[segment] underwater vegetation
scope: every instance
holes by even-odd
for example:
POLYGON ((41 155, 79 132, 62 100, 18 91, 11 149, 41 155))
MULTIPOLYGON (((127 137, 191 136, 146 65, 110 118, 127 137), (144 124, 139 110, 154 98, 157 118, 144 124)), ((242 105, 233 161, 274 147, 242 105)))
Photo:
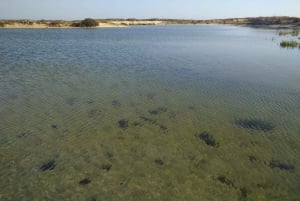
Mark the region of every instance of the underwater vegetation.
POLYGON ((221 176, 219 176, 215 179, 220 182, 221 182, 221 183, 226 185, 231 188, 233 188, 239 191, 240 192, 240 196, 239 200, 241 201, 245 201, 247 200, 248 192, 246 188, 244 187, 240 188, 236 187, 232 181, 225 176, 223 175, 221 176))
POLYGON ((105 152, 105 158, 110 161, 112 161, 113 157, 113 154, 110 152, 105 152))
POLYGON ((42 165, 40 168, 41 171, 53 170, 54 169, 56 165, 55 160, 52 160, 42 165))
POLYGON ((76 100, 74 97, 70 97, 65 99, 66 104, 71 105, 69 106, 73 106, 75 104, 76 100))
POLYGON ((159 127, 160 130, 165 131, 168 129, 165 125, 161 124, 155 120, 144 116, 140 116, 140 119, 146 122, 159 127))
POLYGON ((155 98, 156 94, 154 93, 149 93, 145 96, 150 100, 153 100, 155 98))
POLYGON ((155 161, 154 161, 156 165, 160 166, 164 165, 164 162, 160 159, 155 159, 155 161))
POLYGON ((271 123, 263 120, 255 119, 237 119, 236 121, 235 119, 235 124, 241 127, 248 129, 258 130, 268 132, 266 131, 271 131, 276 127, 271 123))
POLYGON ((120 107, 121 105, 120 101, 116 100, 113 100, 112 102, 112 106, 115 107, 120 107))
POLYGON ((213 136, 207 132, 205 131, 199 134, 198 135, 199 139, 200 139, 205 142, 208 146, 217 147, 219 147, 219 143, 217 143, 213 136))
POLYGON ((197 109, 194 107, 196 106, 188 106, 188 109, 193 110, 197 109))
POLYGON ((110 164, 103 164, 101 168, 102 168, 102 170, 110 171, 109 170, 111 169, 112 165, 110 164))
POLYGON ((126 129, 128 126, 128 120, 124 119, 122 119, 118 121, 118 124, 119 128, 126 129))
POLYGON ((32 132, 30 131, 26 131, 24 132, 23 132, 17 135, 17 138, 23 138, 28 136, 32 134, 32 132))
POLYGON ((286 163, 282 163, 282 162, 276 160, 272 160, 269 164, 269 167, 272 168, 279 168, 280 170, 293 171, 295 168, 295 166, 291 164, 286 163))
POLYGON ((88 100, 87 102, 88 104, 92 104, 96 101, 92 100, 88 100))
POLYGON ((217 180, 222 183, 228 186, 233 187, 234 187, 234 186, 233 182, 226 177, 224 176, 220 176, 216 178, 218 179, 217 180))
POLYGON ((78 183, 81 185, 86 185, 90 183, 92 181, 90 179, 86 178, 84 179, 83 179, 78 183))
POLYGON ((257 159, 255 156, 251 155, 249 156, 248 157, 248 158, 250 162, 254 162, 258 160, 257 159))
POLYGON ((161 124, 159 126, 160 130, 164 130, 162 131, 169 129, 167 127, 161 124))
POLYGON ((246 188, 240 188, 241 198, 240 196, 240 201, 246 201, 247 199, 248 193, 246 188))
POLYGON ((153 115, 157 115, 161 113, 167 112, 167 108, 163 107, 158 107, 158 108, 150 110, 149 111, 150 114, 153 115))
POLYGON ((147 117, 141 116, 140 117, 143 121, 148 122, 152 124, 156 124, 157 123, 156 120, 151 119, 147 117))
POLYGON ((54 124, 53 125, 52 123, 51 128, 56 129, 58 128, 58 125, 54 124))

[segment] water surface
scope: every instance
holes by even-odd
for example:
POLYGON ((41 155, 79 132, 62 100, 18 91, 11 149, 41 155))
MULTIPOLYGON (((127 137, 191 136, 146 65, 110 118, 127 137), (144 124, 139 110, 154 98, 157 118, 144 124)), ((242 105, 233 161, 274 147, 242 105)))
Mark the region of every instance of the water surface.
POLYGON ((194 200, 226 200, 234 201, 258 200, 265 201, 300 200, 300 84, 299 49, 281 49, 275 31, 226 26, 148 26, 142 27, 95 29, 44 29, 40 30, 12 29, 0 30, 0 200, 194 200))

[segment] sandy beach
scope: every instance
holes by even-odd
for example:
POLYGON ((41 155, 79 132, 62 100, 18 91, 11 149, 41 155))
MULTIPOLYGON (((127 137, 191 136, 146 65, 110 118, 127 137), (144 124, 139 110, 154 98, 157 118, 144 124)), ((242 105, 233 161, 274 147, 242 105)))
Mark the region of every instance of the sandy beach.
MULTIPOLYGON (((12 20, 1 22, 1 19, 0 22, 0 28, 18 29, 18 28, 22 29, 26 28, 27 29, 33 29, 54 28, 76 28, 72 26, 72 21, 64 21, 60 23, 55 23, 55 24, 51 21, 42 22, 34 21, 25 21, 21 22, 12 20)), ((160 20, 156 21, 144 20, 104 20, 98 22, 98 26, 92 27, 95 28, 103 28, 124 27, 133 26, 144 25, 159 25, 166 24, 165 22, 160 20)))
MULTIPOLYGON (((36 29, 53 28, 75 28, 77 27, 65 26, 67 25, 54 26, 50 26, 46 24, 38 24, 36 23, 28 25, 30 24, 13 23, 15 24, 10 24, 3 26, 5 27, 0 27, 1 28, 18 29, 36 29)), ((99 23, 99 25, 94 28, 103 28, 120 27, 126 27, 126 25, 111 23, 99 23)))

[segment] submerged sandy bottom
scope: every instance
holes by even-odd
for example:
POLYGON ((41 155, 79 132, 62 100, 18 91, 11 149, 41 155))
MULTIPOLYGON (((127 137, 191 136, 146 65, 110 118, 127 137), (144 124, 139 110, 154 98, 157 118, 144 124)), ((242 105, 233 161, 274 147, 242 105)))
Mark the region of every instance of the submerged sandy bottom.
MULTIPOLYGON (((153 78, 141 77, 122 72, 102 72, 93 73, 79 73, 68 79, 68 83, 57 77, 42 83, 31 83, 38 87, 30 91, 24 89, 23 93, 11 94, 8 106, 1 111, 1 199, 6 200, 183 200, 280 200, 284 197, 292 200, 299 198, 299 171, 297 126, 290 122, 289 127, 289 137, 285 133, 286 129, 277 116, 271 119, 274 129, 269 131, 258 129, 244 128, 236 124, 235 119, 252 118, 265 119, 273 109, 273 105, 257 102, 265 107, 251 105, 253 101, 234 98, 235 89, 224 96, 218 92, 218 83, 207 83, 200 80, 196 82, 204 87, 199 90, 185 86, 173 86, 160 82, 152 82, 153 78), (203 133, 209 134, 203 137, 203 133)), ((259 98, 265 97, 261 93, 259 98)))
MULTIPOLYGON (((27 59, 26 54, 14 64, 10 58, 10 54, 1 60, 0 85, 0 200, 86 200, 90 201, 111 200, 195 200, 278 201, 287 200, 296 201, 300 199, 300 158, 299 117, 300 95, 297 80, 286 80, 291 75, 278 72, 275 64, 271 71, 262 60, 245 61, 249 66, 230 56, 222 58, 204 55, 210 51, 206 50, 199 62, 189 55, 200 50, 191 45, 192 52, 172 47, 179 44, 185 48, 186 40, 182 45, 177 37, 175 44, 167 40, 163 47, 169 50, 168 54, 158 51, 161 44, 154 45, 152 55, 148 39, 137 44, 133 42, 114 41, 110 53, 104 41, 91 42, 84 40, 82 50, 76 46, 65 51, 68 59, 50 60, 56 56, 40 53, 34 54, 36 59, 27 59), (229 64, 246 67, 244 69, 232 68, 229 64), (187 54, 180 58, 177 54, 187 54), (146 56, 138 54, 144 51, 146 56), (197 68, 191 69, 194 64, 197 68), (105 59, 100 60, 99 55, 105 59), (269 77, 275 77, 275 81, 269 77)), ((64 39, 62 43, 68 48, 71 43, 64 39)), ((53 41, 42 45, 46 47, 53 45, 53 41)), ((133 31, 128 29, 121 29, 120 33, 133 31)), ((89 36, 103 33, 88 32, 89 36)), ((80 34, 75 30, 67 34, 80 34)), ((132 30, 139 36, 139 30, 132 30)), ((288 66, 291 70, 294 64, 292 63, 288 66)))

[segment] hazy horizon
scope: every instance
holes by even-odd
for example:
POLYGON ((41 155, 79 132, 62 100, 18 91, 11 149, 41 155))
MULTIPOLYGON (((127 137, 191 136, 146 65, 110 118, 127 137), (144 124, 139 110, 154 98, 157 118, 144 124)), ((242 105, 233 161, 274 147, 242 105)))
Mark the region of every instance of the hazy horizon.
POLYGON ((270 17, 289 17, 294 18, 292 17, 300 18, 299 16, 280 16, 276 15, 278 16, 257 16, 239 17, 235 17, 217 18, 206 18, 208 19, 203 18, 199 19, 195 18, 160 18, 154 17, 144 18, 126 17, 127 18, 117 17, 98 18, 88 17, 90 16, 79 18, 73 19, 55 18, 39 18, 41 19, 35 18, 0 18, 0 20, 34 20, 32 21, 39 20, 59 20, 72 21, 81 20, 89 18, 97 20, 116 20, 120 19, 125 20, 129 19, 144 20, 151 20, 155 19, 162 20, 213 20, 232 19, 251 18, 270 17))
POLYGON ((172 19, 213 19, 236 18, 252 17, 281 16, 300 17, 300 8, 298 0, 280 0, 275 3, 270 0, 266 0, 263 2, 256 0, 251 1, 241 0, 231 0, 224 2, 217 0, 206 0, 202 1, 192 0, 183 1, 175 0, 174 1, 158 0, 147 1, 143 0, 130 0, 125 3, 120 0, 107 1, 99 0, 87 0, 83 2, 78 0, 49 1, 29 0, 25 2, 20 0, 12 0, 4 2, 0 2, 0 19, 30 19, 34 20, 47 19, 51 19, 76 20, 86 18, 104 19, 111 18, 125 18, 147 19, 151 18, 172 19))

